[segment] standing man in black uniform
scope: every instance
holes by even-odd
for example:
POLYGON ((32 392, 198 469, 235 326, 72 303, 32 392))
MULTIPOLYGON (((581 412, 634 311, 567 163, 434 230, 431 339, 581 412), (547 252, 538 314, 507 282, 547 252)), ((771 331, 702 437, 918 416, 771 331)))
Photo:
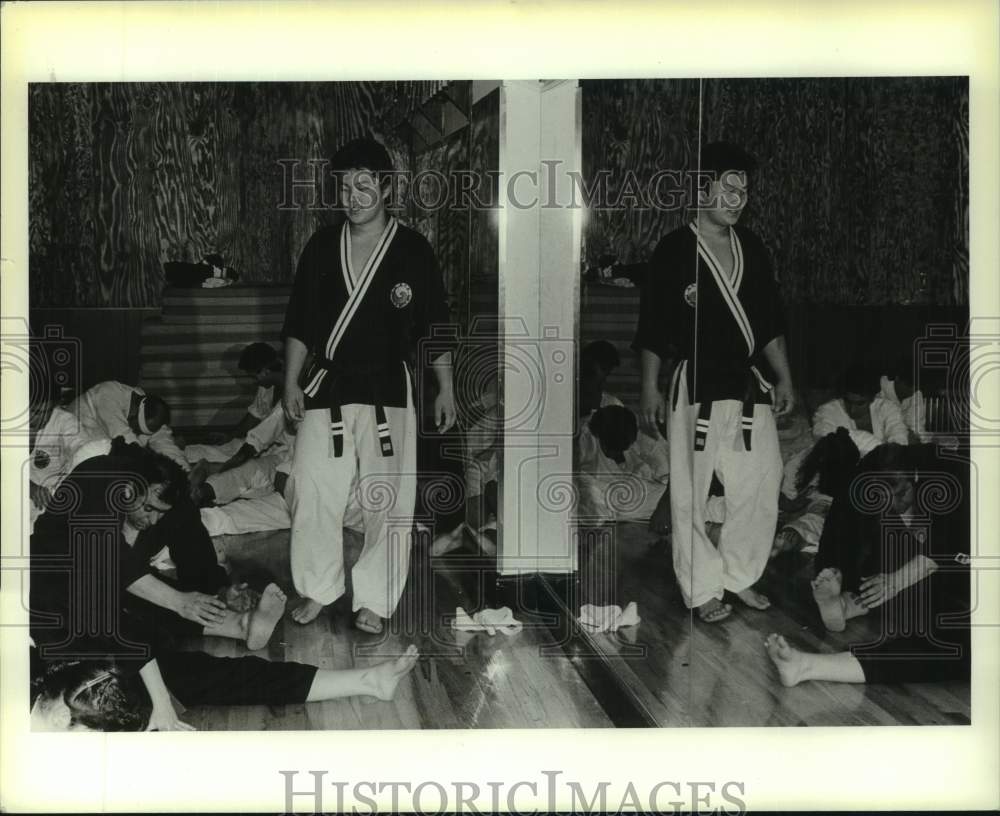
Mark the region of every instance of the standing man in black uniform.
MULTIPOLYGON (((291 564, 295 588, 306 600, 291 613, 299 623, 308 623, 345 592, 342 524, 355 479, 364 516, 366 544, 352 574, 355 625, 364 632, 379 633, 397 605, 407 577, 416 491, 416 403, 412 375, 407 362, 420 339, 431 337, 432 327, 449 323, 445 293, 432 248, 422 236, 401 224, 386 211, 392 165, 385 147, 371 139, 348 142, 334 157, 331 169, 338 177, 345 224, 318 229, 302 252, 282 334, 285 346, 284 408, 289 420, 300 421, 288 489, 292 521, 291 564), (299 386, 305 360, 311 351, 313 361, 299 386)), ((449 350, 431 360, 439 388, 433 409, 439 433, 452 428, 456 417, 449 350)))
POLYGON ((714 178, 706 191, 699 191, 697 219, 665 236, 657 245, 641 295, 639 323, 634 347, 642 352, 641 423, 645 432, 658 437, 657 426, 669 411, 670 488, 674 569, 686 604, 706 622, 721 621, 732 609, 722 601, 727 590, 753 609, 766 609, 771 602, 753 587, 765 569, 776 524, 782 467, 774 415, 784 415, 794 408, 794 391, 785 348, 783 316, 768 252, 758 237, 738 223, 747 199, 748 176, 755 170, 755 161, 737 146, 721 142, 704 145, 698 166, 714 178), (713 472, 724 485, 726 514, 717 549, 706 534, 705 510, 713 472), (658 385, 661 362, 675 361, 666 403, 658 385), (758 366, 766 361, 775 380, 772 386, 758 366))

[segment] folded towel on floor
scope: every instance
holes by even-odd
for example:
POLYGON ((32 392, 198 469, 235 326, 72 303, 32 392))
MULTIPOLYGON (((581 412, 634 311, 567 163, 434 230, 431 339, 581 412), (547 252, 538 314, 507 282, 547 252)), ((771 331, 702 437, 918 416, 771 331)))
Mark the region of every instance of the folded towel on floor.
POLYGON ((591 604, 582 605, 579 619, 580 623, 595 632, 614 631, 622 627, 637 625, 641 620, 637 611, 637 606, 635 602, 629 602, 623 611, 618 605, 604 606, 599 607, 591 604))
POLYGON ((462 607, 458 607, 451 628, 463 631, 485 631, 492 636, 498 631, 509 636, 521 631, 523 624, 515 619, 509 607, 502 607, 498 609, 484 609, 470 617, 462 607))

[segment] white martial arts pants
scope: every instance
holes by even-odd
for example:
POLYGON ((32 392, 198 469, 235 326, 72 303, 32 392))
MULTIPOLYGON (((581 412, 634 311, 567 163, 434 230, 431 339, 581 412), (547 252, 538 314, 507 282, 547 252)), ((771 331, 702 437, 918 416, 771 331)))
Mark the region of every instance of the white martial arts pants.
POLYGON ((184 448, 184 456, 190 464, 194 465, 203 460, 214 463, 224 463, 239 451, 245 442, 244 438, 235 438, 221 445, 191 444, 184 448))
POLYGON ((677 407, 670 412, 668 435, 670 450, 670 496, 672 516, 673 563, 680 588, 688 608, 700 606, 713 598, 722 599, 724 591, 739 592, 754 585, 766 567, 775 534, 782 467, 776 427, 770 405, 755 405, 750 452, 744 449, 742 430, 742 402, 735 400, 714 401, 704 451, 694 451, 695 425, 700 405, 688 405, 685 377, 681 376, 677 407), (713 471, 725 489, 725 520, 721 529, 718 549, 711 542, 705 530, 707 500, 713 471))
POLYGON ((308 410, 299 428, 294 451, 292 471, 286 491, 292 518, 291 545, 291 568, 294 585, 299 594, 327 606, 345 593, 343 529, 353 483, 357 475, 357 495, 364 515, 365 541, 363 551, 352 572, 354 612, 366 607, 383 618, 390 617, 398 604, 408 573, 417 484, 416 457, 417 423, 408 381, 408 408, 385 408, 393 446, 393 456, 381 456, 373 405, 343 405, 344 441, 342 456, 334 458, 329 410, 308 410))

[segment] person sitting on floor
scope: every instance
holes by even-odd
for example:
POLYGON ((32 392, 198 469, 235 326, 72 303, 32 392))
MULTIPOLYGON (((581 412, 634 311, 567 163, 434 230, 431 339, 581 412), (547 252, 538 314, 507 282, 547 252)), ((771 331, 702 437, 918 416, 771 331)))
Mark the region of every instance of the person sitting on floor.
MULTIPOLYGON (((874 388, 862 367, 854 367, 842 378, 840 395, 822 404, 813 415, 812 432, 815 440, 821 440, 842 429, 848 432, 850 440, 862 457, 883 443, 909 444, 909 435, 898 405, 879 394, 874 396, 874 388)), ((813 456, 814 447, 807 448, 789 459, 784 465, 781 489, 783 500, 790 502, 799 501, 806 504, 806 511, 781 527, 775 537, 771 555, 786 551, 816 552, 830 502, 829 496, 815 489, 815 481, 821 468, 820 460, 824 454, 815 456, 809 479, 799 480, 806 458, 813 456)))
POLYGON ((242 445, 225 463, 215 463, 202 460, 192 468, 189 482, 191 498, 202 511, 202 521, 211 536, 240 534, 290 528, 291 521, 288 507, 284 497, 295 441, 295 425, 287 419, 279 402, 266 418, 248 432, 242 445))
POLYGON ((597 524, 618 521, 649 521, 651 531, 660 534, 670 531, 669 484, 669 464, 664 446, 651 438, 639 434, 637 418, 633 412, 621 405, 608 405, 594 411, 578 432, 576 475, 579 499, 578 517, 597 524))
POLYGON ((968 465, 938 455, 933 445, 903 446, 889 443, 878 447, 858 464, 849 488, 835 497, 816 560, 813 593, 826 629, 841 632, 852 617, 875 613, 881 616, 881 635, 873 641, 852 646, 851 650, 832 654, 804 653, 793 648, 777 633, 767 638, 767 650, 785 686, 809 680, 864 683, 922 682, 969 679, 970 611, 968 465))
POLYGON ((244 416, 231 433, 218 444, 189 444, 183 450, 188 464, 196 465, 203 460, 212 463, 225 463, 239 452, 249 431, 269 417, 275 405, 279 405, 283 386, 283 362, 274 347, 265 342, 254 342, 244 348, 238 362, 239 369, 254 378, 257 388, 244 416))
MULTIPOLYGON (((91 458, 77 466, 60 487, 49 510, 39 518, 31 538, 32 577, 31 588, 32 610, 69 619, 87 600, 71 595, 81 587, 110 585, 111 601, 132 619, 142 621, 164 641, 187 636, 219 636, 245 641, 251 651, 265 646, 285 607, 278 586, 270 582, 257 596, 242 586, 232 586, 194 506, 188 498, 186 477, 176 464, 156 453, 118 439, 112 443, 109 455, 91 458), (70 574, 41 569, 51 561, 65 561, 68 549, 76 546, 80 516, 101 522, 107 535, 103 553, 95 552, 64 565, 70 574), (177 574, 172 578, 157 566, 168 561, 177 574)), ((36 642, 52 642, 44 628, 35 635, 36 642)))
MULTIPOLYGON (((156 657, 165 685, 184 707, 204 705, 289 705, 363 695, 383 700, 392 700, 400 681, 413 669, 419 656, 416 646, 410 646, 400 657, 365 668, 340 670, 320 668, 296 662, 274 662, 254 656, 218 657, 199 652, 165 651, 156 657)), ((135 676, 108 660, 77 660, 42 663, 33 650, 32 662, 40 665, 33 671, 30 723, 32 732, 88 731, 119 732, 151 730, 195 730, 179 719, 169 723, 155 715, 152 697, 135 676)))

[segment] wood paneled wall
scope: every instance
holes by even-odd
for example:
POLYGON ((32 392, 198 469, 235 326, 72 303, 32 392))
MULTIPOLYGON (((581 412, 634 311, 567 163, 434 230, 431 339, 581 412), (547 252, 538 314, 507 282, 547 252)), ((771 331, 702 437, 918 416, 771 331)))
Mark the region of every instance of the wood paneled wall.
MULTIPOLYGON (((436 82, 33 84, 29 89, 29 153, 30 295, 32 307, 75 306, 149 307, 159 305, 164 260, 198 261, 205 253, 218 252, 249 282, 286 282, 291 279, 300 250, 314 229, 333 215, 321 208, 285 207, 287 171, 280 160, 299 160, 298 179, 310 177, 308 161, 329 158, 341 143, 370 132, 387 144, 399 168, 409 168, 409 150, 395 129, 408 114, 444 84, 436 82)), ((299 188, 299 202, 309 201, 310 190, 299 188)))
MULTIPOLYGON (((723 139, 744 145, 761 162, 744 219, 769 245, 787 302, 855 305, 914 304, 962 305, 968 303, 968 86, 965 77, 708 80, 622 80, 583 82, 584 176, 591 186, 606 169, 613 196, 623 192, 630 170, 642 185, 661 167, 685 171, 696 165, 698 142, 723 139)), ((589 211, 585 234, 587 263, 593 265, 606 253, 625 263, 647 259, 658 238, 688 219, 687 209, 640 209, 624 201, 624 208, 589 211)))

